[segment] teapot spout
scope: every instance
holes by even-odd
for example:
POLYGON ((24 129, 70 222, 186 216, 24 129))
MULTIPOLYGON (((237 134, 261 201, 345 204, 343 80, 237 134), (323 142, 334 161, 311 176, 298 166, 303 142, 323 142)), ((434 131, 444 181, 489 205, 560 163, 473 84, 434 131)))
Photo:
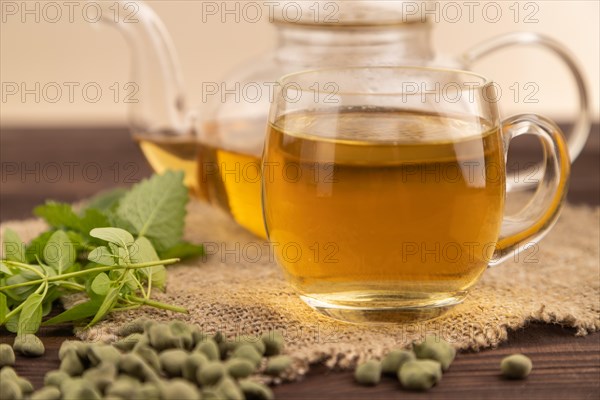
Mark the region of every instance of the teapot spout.
POLYGON ((157 133, 179 135, 191 134, 193 130, 193 118, 187 109, 183 87, 183 80, 178 58, 166 27, 154 11, 142 1, 119 0, 114 2, 93 2, 102 9, 102 21, 117 28, 121 32, 128 43, 133 55, 132 66, 132 79, 138 91, 137 99, 131 102, 129 110, 129 124, 134 133, 147 134, 157 133))

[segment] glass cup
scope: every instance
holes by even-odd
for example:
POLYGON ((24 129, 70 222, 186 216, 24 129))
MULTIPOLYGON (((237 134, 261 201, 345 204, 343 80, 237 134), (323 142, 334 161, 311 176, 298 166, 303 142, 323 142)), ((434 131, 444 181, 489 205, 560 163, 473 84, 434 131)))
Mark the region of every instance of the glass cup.
POLYGON ((568 151, 560 130, 553 122, 536 115, 526 114, 500 120, 496 85, 480 76, 466 71, 415 67, 348 67, 306 71, 282 77, 272 103, 267 137, 262 162, 263 220, 278 263, 306 303, 323 314, 349 322, 392 322, 434 318, 462 301, 488 266, 493 266, 537 242, 556 222, 566 194, 570 168, 568 151), (538 136, 544 152, 544 172, 535 194, 526 207, 514 215, 504 215, 507 147, 512 138, 525 134, 538 136))

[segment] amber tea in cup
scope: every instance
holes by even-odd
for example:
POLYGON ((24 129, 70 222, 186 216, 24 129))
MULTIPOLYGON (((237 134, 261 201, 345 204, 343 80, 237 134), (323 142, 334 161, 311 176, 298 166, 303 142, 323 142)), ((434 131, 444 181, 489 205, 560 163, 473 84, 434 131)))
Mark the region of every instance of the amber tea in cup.
POLYGON ((418 68, 348 68, 312 71, 283 77, 280 94, 274 101, 263 160, 263 204, 265 224, 279 264, 301 296, 309 305, 326 314, 347 321, 395 321, 435 317, 461 301, 490 264, 494 264, 536 239, 556 220, 565 189, 569 165, 564 143, 555 125, 534 116, 520 116, 500 124, 496 104, 492 100, 493 86, 479 76, 459 71, 418 68), (550 169, 527 211, 514 217, 504 217, 506 145, 510 138, 523 133, 537 134, 543 141, 550 169), (422 83, 434 88, 452 84, 454 89, 437 95, 430 89, 424 94, 419 89, 422 83), (335 84, 322 94, 314 89, 329 83, 335 84))

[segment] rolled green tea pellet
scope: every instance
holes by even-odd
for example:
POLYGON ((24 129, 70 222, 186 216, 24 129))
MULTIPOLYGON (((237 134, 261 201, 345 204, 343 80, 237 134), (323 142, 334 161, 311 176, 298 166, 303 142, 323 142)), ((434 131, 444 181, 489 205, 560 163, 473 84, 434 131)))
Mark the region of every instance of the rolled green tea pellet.
POLYGON ((274 356, 268 359, 267 365, 265 371, 267 374, 277 376, 281 374, 287 370, 291 366, 293 361, 291 357, 284 355, 277 355, 279 356, 274 356))
POLYGON ((71 349, 75 351, 82 361, 86 360, 87 356, 87 352, 90 344, 85 342, 74 340, 65 340, 61 345, 58 355, 60 360, 62 360, 65 354, 71 349))
POLYGON ((44 380, 44 385, 47 386, 54 386, 58 388, 62 382, 64 380, 70 378, 70 375, 64 371, 58 370, 52 370, 54 371, 50 371, 45 375, 44 380))
POLYGON ((24 334, 22 335, 17 335, 14 341, 13 348, 25 356, 30 357, 38 357, 42 356, 45 352, 45 348, 42 341, 38 337, 33 334, 24 334))
POLYGON ((30 399, 33 400, 61 400, 61 393, 59 389, 54 386, 46 386, 37 391, 33 393, 30 399))
POLYGON ((75 378, 63 381, 60 388, 62 395, 62 400, 79 400, 83 399, 90 400, 100 400, 102 397, 99 391, 92 385, 88 381, 81 378, 75 378))
POLYGON ((136 346, 132 351, 137 354, 151 367, 157 372, 161 370, 160 360, 158 354, 153 348, 148 345, 142 345, 136 346))
POLYGON ((188 353, 183 350, 179 349, 170 349, 162 352, 159 357, 161 368, 168 376, 173 377, 177 377, 182 376, 182 371, 184 364, 188 357, 188 353))
POLYGON ((0 379, 0 399, 5 400, 22 400, 23 394, 18 384, 14 381, 6 379, 0 379))
POLYGON ((361 385, 368 386, 375 386, 380 382, 381 378, 381 366, 380 362, 374 360, 370 360, 361 364, 357 366, 354 375, 356 382, 361 385))
POLYGON ((426 359, 422 360, 417 360, 409 361, 403 364, 398 373, 398 377, 403 387, 412 390, 428 390, 440 381, 442 376, 442 371, 441 364, 437 361, 426 359))
POLYGON ((139 318, 135 320, 127 323, 126 323, 118 328, 117 335, 122 336, 127 336, 138 333, 140 334, 144 332, 144 326, 148 320, 145 318, 139 318))
POLYGON ((232 357, 248 359, 251 362, 256 366, 261 362, 262 358, 261 354, 256 350, 254 346, 245 344, 236 348, 232 354, 232 357))
POLYGON ((533 366, 531 360, 526 356, 522 354, 514 354, 504 358, 501 362, 500 368, 503 376, 512 379, 523 379, 529 375, 531 371, 533 366))
POLYGON ((119 397, 123 399, 130 399, 134 398, 138 391, 141 387, 141 383, 136 379, 132 377, 126 376, 119 376, 113 383, 106 388, 106 396, 115 396, 119 397))
POLYGON ((274 395, 270 388, 260 383, 249 380, 248 379, 239 381, 239 386, 242 392, 247 400, 274 400, 274 395))
POLYGON ((181 343, 173 334, 169 326, 164 324, 154 324, 156 325, 151 325, 147 332, 148 337, 151 345, 154 348, 158 351, 162 351, 166 349, 175 348, 179 347, 181 343))
POLYGON ((197 371, 205 364, 209 362, 208 358, 202 353, 195 353, 189 354, 184 363, 182 369, 182 377, 187 380, 191 382, 196 382, 197 371))
POLYGON ((6 366, 14 366, 15 362, 15 355, 13 349, 10 345, 6 344, 0 344, 0 368, 6 366))
POLYGON ((266 346, 261 337, 259 337, 248 335, 244 335, 237 338, 237 340, 233 344, 233 349, 234 349, 242 345, 247 344, 251 345, 262 355, 264 355, 266 350, 266 346))
POLYGON ((401 367, 405 362, 413 360, 417 357, 415 355, 412 351, 402 350, 395 350, 389 352, 383 359, 381 363, 382 371, 383 374, 396 376, 398 372, 401 367))
POLYGON ((213 339, 209 338, 204 341, 199 343, 195 348, 194 351, 203 353, 210 360, 220 360, 220 353, 218 345, 213 339))
POLYGON ((144 400, 161 400, 161 393, 160 386, 153 383, 146 382, 140 387, 137 392, 137 397, 144 400))
POLYGON ((118 349, 110 345, 98 344, 89 347, 87 351, 87 357, 90 362, 91 366, 96 366, 104 362, 112 364, 116 364, 120 358, 121 354, 118 349))
POLYGON ((269 356, 277 355, 281 353, 283 349, 284 345, 284 339, 283 335, 279 332, 275 331, 272 331, 264 334, 263 333, 262 340, 265 345, 265 351, 264 355, 269 356))
POLYGON ((222 379, 218 386, 217 390, 221 394, 221 398, 225 400, 245 400, 245 397, 239 386, 237 384, 233 379, 227 377, 222 379))
POLYGON ((447 370, 454 359, 457 351, 447 342, 433 335, 428 335, 422 343, 413 343, 413 351, 418 359, 431 359, 440 362, 443 370, 447 370))
POLYGON ((112 344, 114 347, 122 351, 130 351, 139 343, 141 339, 145 337, 145 335, 138 333, 134 333, 130 335, 117 341, 112 344))
POLYGON ((81 361, 80 357, 77 354, 76 349, 72 348, 67 350, 63 356, 60 366, 60 370, 66 373, 71 376, 77 376, 82 374, 84 370, 84 366, 81 361))
POLYGON ((217 384, 225 375, 226 373, 225 369, 222 363, 218 361, 210 361, 204 365, 197 372, 197 382, 202 386, 209 386, 217 384))
POLYGON ((226 369, 229 375, 234 378, 238 379, 247 377, 251 375, 255 371, 255 367, 254 363, 244 358, 230 358, 225 364, 226 369))
POLYGON ((162 398, 166 400, 198 400, 200 396, 198 389, 194 385, 187 381, 182 379, 174 379, 166 382, 161 388, 162 398))
POLYGON ((82 377, 88 381, 94 384, 98 390, 102 393, 104 393, 107 387, 113 382, 116 377, 117 369, 115 364, 105 362, 96 367, 88 369, 83 373, 82 377))

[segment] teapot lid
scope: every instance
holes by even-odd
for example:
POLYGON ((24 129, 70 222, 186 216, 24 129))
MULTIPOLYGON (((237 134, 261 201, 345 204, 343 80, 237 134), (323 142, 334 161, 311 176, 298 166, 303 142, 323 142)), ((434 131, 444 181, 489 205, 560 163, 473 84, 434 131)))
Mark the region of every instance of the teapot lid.
POLYGON ((394 25, 406 23, 427 23, 427 13, 421 11, 431 8, 432 1, 423 1, 419 2, 403 0, 327 0, 301 1, 286 0, 274 2, 270 21, 277 23, 292 23, 304 25, 358 26, 389 25, 394 25))

